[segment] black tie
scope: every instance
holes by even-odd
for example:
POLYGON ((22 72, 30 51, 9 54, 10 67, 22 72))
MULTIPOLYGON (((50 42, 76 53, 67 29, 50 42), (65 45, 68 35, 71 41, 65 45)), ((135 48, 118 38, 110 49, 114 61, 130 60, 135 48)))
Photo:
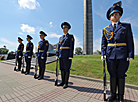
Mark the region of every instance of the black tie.
POLYGON ((114 31, 116 28, 116 24, 114 24, 114 31))
POLYGON ((63 35, 63 39, 65 36, 66 35, 63 35))

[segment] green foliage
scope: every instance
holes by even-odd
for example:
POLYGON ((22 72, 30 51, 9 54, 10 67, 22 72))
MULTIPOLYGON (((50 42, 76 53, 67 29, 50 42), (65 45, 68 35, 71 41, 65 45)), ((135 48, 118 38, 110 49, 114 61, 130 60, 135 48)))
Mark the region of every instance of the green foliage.
POLYGON ((7 54, 9 50, 5 48, 0 48, 0 54, 7 54))
MULTIPOLYGON (((88 77, 100 79, 104 80, 103 79, 103 64, 101 60, 101 56, 99 55, 74 55, 74 57, 72 61, 71 74, 76 75, 88 77)), ((135 59, 130 62, 130 65, 128 70, 126 74, 127 74, 126 81, 126 83, 136 85, 138 85, 138 73, 137 75, 138 71, 138 55, 135 55, 135 59)), ((56 62, 49 64, 48 63, 46 67, 47 67, 46 69, 48 70, 55 71, 56 67, 56 62)), ((107 79, 108 81, 109 79, 109 74, 107 70, 106 69, 107 75, 106 73, 107 79)))
POLYGON ((80 47, 76 47, 75 52, 75 54, 80 55, 82 54, 82 48, 80 47))

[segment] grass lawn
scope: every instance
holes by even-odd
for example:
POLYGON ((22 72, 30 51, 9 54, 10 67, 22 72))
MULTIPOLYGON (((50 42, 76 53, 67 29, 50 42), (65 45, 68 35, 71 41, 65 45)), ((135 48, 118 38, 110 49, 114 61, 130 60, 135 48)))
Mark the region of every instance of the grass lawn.
MULTIPOLYGON (((74 55, 74 57, 72 61, 71 74, 76 75, 88 77, 100 79, 103 79, 103 68, 102 64, 103 65, 101 60, 101 56, 99 55, 74 55)), ((134 60, 131 61, 130 64, 129 68, 126 74, 127 74, 126 81, 126 83, 136 85, 138 85, 138 73, 137 75, 138 71, 138 55, 136 55, 134 60)), ((46 69, 51 71, 55 71, 56 66, 56 62, 49 64, 47 64, 46 69)), ((109 80, 109 75, 107 70, 106 69, 107 75, 106 73, 107 77, 107 80, 109 80)))

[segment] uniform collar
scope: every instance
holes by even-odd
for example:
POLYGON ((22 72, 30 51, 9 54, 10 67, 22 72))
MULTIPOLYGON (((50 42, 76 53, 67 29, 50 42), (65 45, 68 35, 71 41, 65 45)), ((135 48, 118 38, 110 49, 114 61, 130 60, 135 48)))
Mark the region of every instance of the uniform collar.
POLYGON ((114 23, 112 23, 113 28, 115 23, 116 24, 116 28, 118 26, 119 20, 118 22, 114 23))
POLYGON ((67 34, 63 34, 66 36, 70 33, 65 33, 67 34))

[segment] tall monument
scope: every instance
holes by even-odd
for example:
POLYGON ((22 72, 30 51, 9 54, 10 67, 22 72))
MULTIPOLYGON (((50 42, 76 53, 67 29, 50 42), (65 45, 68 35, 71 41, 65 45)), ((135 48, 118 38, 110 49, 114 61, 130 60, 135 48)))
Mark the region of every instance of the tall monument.
POLYGON ((83 2, 83 54, 93 54, 93 29, 92 14, 92 0, 83 0, 84 4, 83 2))

